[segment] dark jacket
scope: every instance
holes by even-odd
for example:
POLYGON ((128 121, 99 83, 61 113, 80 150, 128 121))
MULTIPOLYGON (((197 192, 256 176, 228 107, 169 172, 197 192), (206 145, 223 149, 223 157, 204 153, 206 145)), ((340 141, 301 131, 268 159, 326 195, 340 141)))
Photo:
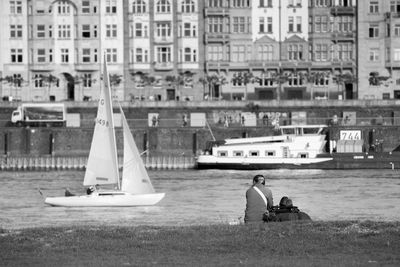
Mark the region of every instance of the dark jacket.
POLYGON ((254 222, 263 222, 263 214, 269 209, 273 207, 273 201, 272 194, 271 190, 262 185, 256 184, 257 188, 264 194, 266 198, 268 203, 268 207, 266 206, 264 201, 257 191, 254 188, 254 186, 250 187, 246 192, 246 206, 245 215, 244 219, 245 223, 254 222))
POLYGON ((280 208, 276 210, 275 209, 276 219, 278 221, 287 221, 306 220, 311 220, 310 216, 309 215, 305 213, 300 211, 297 207, 293 207, 289 208, 280 208))

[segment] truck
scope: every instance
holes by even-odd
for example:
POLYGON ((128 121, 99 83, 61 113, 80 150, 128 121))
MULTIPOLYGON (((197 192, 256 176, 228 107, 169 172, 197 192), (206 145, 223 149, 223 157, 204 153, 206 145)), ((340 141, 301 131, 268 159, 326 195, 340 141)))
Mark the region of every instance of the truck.
POLYGON ((66 122, 66 109, 64 103, 22 103, 17 109, 12 112, 11 121, 12 125, 23 126, 44 126, 48 127, 53 126, 65 126, 66 122))

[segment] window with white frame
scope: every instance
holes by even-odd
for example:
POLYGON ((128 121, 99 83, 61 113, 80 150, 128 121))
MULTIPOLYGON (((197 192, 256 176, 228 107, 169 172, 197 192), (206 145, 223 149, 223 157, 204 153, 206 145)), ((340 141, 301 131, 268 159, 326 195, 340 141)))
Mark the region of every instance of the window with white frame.
POLYGON ((246 50, 245 45, 232 45, 232 61, 235 62, 245 62, 246 58, 246 50))
POLYGON ((275 156, 275 151, 265 151, 265 156, 267 157, 271 157, 275 156))
POLYGON ((141 48, 136 48, 135 55, 135 62, 140 63, 148 62, 148 50, 141 48))
POLYGON ((37 38, 45 38, 45 25, 39 24, 41 25, 37 25, 37 38))
POLYGON ((223 17, 209 17, 208 20, 208 32, 213 33, 222 33, 223 31, 223 17))
POLYGON ((181 9, 182 13, 194 13, 195 11, 195 2, 192 0, 183 0, 182 2, 181 9))
POLYGON ((390 5, 390 12, 395 12, 400 13, 400 0, 391 0, 390 5))
POLYGON ((82 0, 82 13, 85 14, 90 13, 90 1, 88 0, 82 0))
POLYGON ((10 38, 22 38, 22 25, 16 24, 18 25, 13 24, 11 25, 10 26, 10 38))
POLYGON ((23 50, 21 49, 12 49, 10 50, 11 54, 11 62, 14 63, 22 63, 23 61, 23 50))
POLYGON ((394 27, 394 36, 396 37, 400 37, 400 24, 395 24, 394 27))
POLYGON ((301 21, 302 17, 300 16, 296 16, 296 32, 302 32, 302 26, 301 21))
POLYGON ((370 0, 369 5, 369 13, 379 13, 379 2, 375 0, 370 0))
POLYGON ((288 46, 288 59, 291 60, 303 60, 303 45, 299 44, 291 44, 289 45, 288 46))
POLYGON ((314 45, 315 49, 315 53, 314 57, 315 61, 327 61, 328 57, 328 45, 326 44, 318 44, 314 45))
POLYGON ((157 36, 160 37, 170 37, 171 35, 171 26, 169 22, 164 22, 160 23, 157 23, 156 28, 157 32, 157 36))
POLYGON ((117 36, 117 25, 115 24, 107 24, 106 27, 106 37, 109 38, 116 38, 117 36))
POLYGON ((223 1, 221 0, 208 0, 208 6, 211 7, 223 7, 223 1))
POLYGON ((46 50, 44 49, 37 49, 37 63, 42 63, 46 62, 46 50))
POLYGON ((191 37, 191 32, 192 34, 191 30, 192 26, 191 28, 191 23, 184 23, 183 36, 186 37, 191 37))
POLYGON ((160 63, 166 63, 171 62, 171 48, 169 47, 157 47, 157 62, 160 63))
POLYGON ((167 0, 159 0, 156 5, 156 9, 157 13, 170 13, 171 11, 171 5, 169 1, 167 0))
POLYGON ((41 74, 36 74, 33 76, 34 82, 34 87, 37 88, 43 87, 44 83, 43 82, 43 75, 41 74))
POLYGON ((90 73, 84 73, 82 77, 83 86, 84 88, 88 88, 92 87, 92 74, 90 73))
POLYGON ((71 36, 71 29, 70 25, 58 25, 58 37, 61 38, 70 38, 71 36))
POLYGON ((234 7, 249 7, 250 5, 250 0, 232 0, 231 2, 231 6, 234 7))
POLYGON ((340 60, 345 61, 352 60, 353 58, 353 44, 351 43, 340 43, 337 45, 338 51, 338 56, 340 60))
POLYGON ((91 38, 91 31, 90 26, 89 24, 85 24, 83 25, 82 26, 82 38, 91 38))
POLYGON ((219 61, 223 60, 223 49, 222 45, 214 44, 216 45, 211 45, 207 46, 207 60, 212 61, 219 61))
POLYGON ((196 49, 192 49, 188 47, 187 46, 184 50, 184 54, 183 61, 186 62, 196 62, 197 60, 196 49))
POLYGON ((233 32, 236 33, 243 33, 245 32, 245 28, 246 24, 245 17, 233 17, 233 32))
POLYGON ((288 78, 288 85, 291 86, 299 86, 303 85, 303 80, 300 75, 296 73, 292 73, 288 78))
POLYGON ((10 7, 10 13, 13 14, 22 14, 22 1, 9 1, 10 7))
POLYGON ((65 48, 63 48, 59 51, 61 51, 60 56, 61 54, 61 62, 64 63, 68 63, 69 61, 69 49, 65 48))
POLYGON ((379 25, 377 24, 370 24, 369 27, 369 37, 372 38, 378 38, 379 36, 379 25))
POLYGON ((48 56, 48 60, 49 62, 53 62, 53 50, 51 49, 49 49, 48 56))
POLYGON ((259 17, 259 31, 260 33, 264 33, 265 31, 265 18, 263 17, 259 17))
POLYGON ((53 37, 53 30, 52 25, 48 25, 48 37, 51 38, 53 37))
POLYGON ((394 51, 394 61, 400 61, 400 48, 395 48, 394 51))
POLYGON ((117 49, 115 48, 107 48, 106 51, 106 59, 108 63, 116 63, 117 61, 117 49))
POLYGON ((271 33, 273 32, 272 28, 273 30, 273 21, 272 17, 267 17, 267 33, 271 33))
POLYGON ((82 51, 82 63, 90 63, 91 61, 91 49, 89 48, 83 48, 82 51))
POLYGON ((70 14, 70 6, 69 1, 64 0, 62 1, 58 1, 58 14, 70 14))
POLYGON ((260 45, 257 47, 258 51, 257 60, 270 61, 273 59, 273 46, 271 45, 260 45))
POLYGON ((218 157, 227 157, 228 156, 228 152, 226 151, 218 151, 217 153, 218 157))
POLYGON ((259 155, 259 151, 253 150, 255 151, 249 151, 249 156, 252 157, 258 157, 259 155))
POLYGON ((117 0, 106 0, 106 6, 105 4, 106 9, 106 13, 109 14, 116 14, 117 12, 117 0))
POLYGON ((369 61, 379 61, 379 49, 377 48, 371 48, 369 51, 369 61))
POLYGON ((132 3, 132 12, 135 14, 139 14, 146 13, 146 3, 142 0, 137 0, 132 3))
POLYGON ((236 157, 242 157, 243 155, 243 151, 233 151, 233 156, 236 157))

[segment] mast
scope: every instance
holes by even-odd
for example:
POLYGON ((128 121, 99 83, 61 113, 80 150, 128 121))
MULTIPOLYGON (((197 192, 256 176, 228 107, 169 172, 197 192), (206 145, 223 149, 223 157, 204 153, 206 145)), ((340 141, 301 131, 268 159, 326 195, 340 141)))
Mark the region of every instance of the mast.
POLYGON ((116 165, 115 171, 116 173, 115 174, 117 178, 117 189, 120 190, 120 183, 119 172, 118 159, 116 141, 115 130, 113 114, 113 109, 111 92, 111 88, 108 70, 107 68, 107 64, 106 53, 104 53, 104 67, 103 76, 105 88, 105 97, 106 97, 108 101, 104 101, 109 103, 109 107, 107 107, 108 111, 110 114, 109 119, 110 117, 109 128, 113 130, 112 131, 111 138, 112 148, 114 156, 114 161, 116 165))

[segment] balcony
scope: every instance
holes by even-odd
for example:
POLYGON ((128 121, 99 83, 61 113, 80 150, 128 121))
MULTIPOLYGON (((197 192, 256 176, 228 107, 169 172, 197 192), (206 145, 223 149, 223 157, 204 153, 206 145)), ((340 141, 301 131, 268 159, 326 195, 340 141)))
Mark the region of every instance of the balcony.
POLYGON ((171 62, 155 62, 154 65, 154 67, 156 70, 165 71, 173 70, 174 66, 175 65, 171 62))
POLYGON ((78 63, 74 66, 76 71, 99 71, 101 68, 99 63, 78 63))
POLYGON ((172 44, 173 42, 173 37, 171 36, 155 36, 154 39, 154 43, 157 44, 172 44))
POLYGON ((352 32, 335 32, 337 33, 333 33, 332 36, 333 41, 351 41, 355 42, 356 38, 356 34, 352 32))
POLYGON ((210 16, 219 16, 217 15, 224 16, 228 16, 229 14, 229 8, 227 7, 208 7, 204 9, 204 13, 205 17, 210 16))
POLYGON ((400 69, 400 61, 386 61, 385 63, 385 67, 391 69, 400 69))
POLYGON ((42 71, 44 72, 51 71, 55 70, 55 65, 52 63, 32 63, 29 68, 31 72, 32 71, 42 71))
POLYGON ((331 14, 335 16, 340 15, 355 15, 356 13, 356 8, 351 6, 346 6, 348 7, 342 6, 331 7, 331 14))
POLYGON ((224 43, 229 42, 230 39, 230 35, 227 33, 205 33, 205 38, 204 36, 205 42, 206 43, 216 42, 220 42, 224 43))
POLYGON ((226 61, 206 61, 206 68, 209 69, 224 69, 229 68, 230 64, 230 62, 226 61))
POLYGON ((400 13, 396 12, 386 12, 385 14, 385 18, 390 20, 391 19, 395 19, 400 18, 400 13))

